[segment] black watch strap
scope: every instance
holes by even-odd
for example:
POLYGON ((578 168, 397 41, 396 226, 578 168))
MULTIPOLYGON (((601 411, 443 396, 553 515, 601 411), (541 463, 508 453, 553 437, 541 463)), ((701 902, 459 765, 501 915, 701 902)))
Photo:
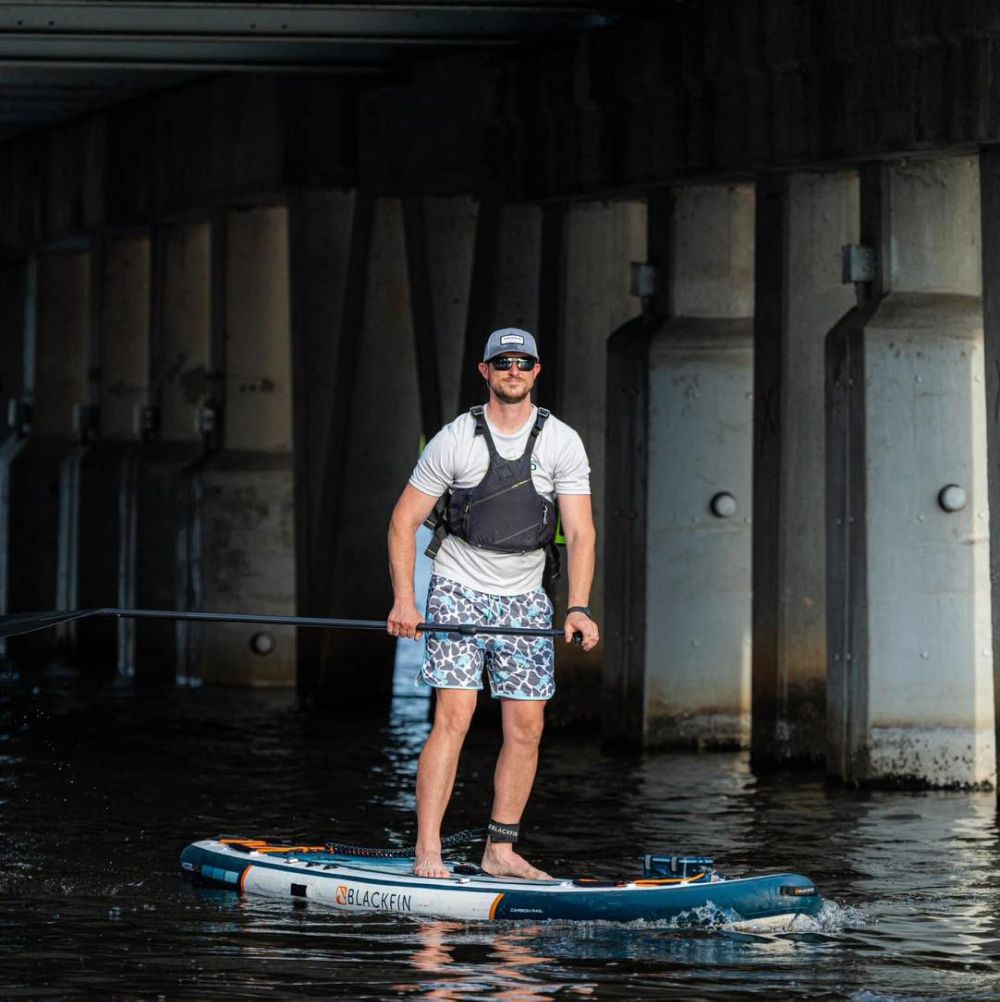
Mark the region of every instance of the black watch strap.
POLYGON ((573 606, 566 609, 567 615, 573 612, 581 612, 589 618, 593 618, 591 608, 588 606, 573 606))

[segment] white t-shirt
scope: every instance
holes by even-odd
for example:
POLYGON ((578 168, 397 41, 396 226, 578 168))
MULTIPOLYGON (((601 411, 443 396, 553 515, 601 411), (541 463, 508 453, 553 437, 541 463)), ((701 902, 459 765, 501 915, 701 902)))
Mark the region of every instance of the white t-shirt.
MULTIPOLYGON (((443 542, 434 562, 433 572, 484 593, 507 596, 523 594, 540 587, 545 563, 544 549, 520 553, 503 553, 475 547, 450 534, 443 542)), ((410 485, 428 496, 441 497, 450 488, 469 488, 481 483, 489 467, 489 452, 484 437, 475 435, 475 421, 470 413, 465 413, 443 427, 425 447, 409 480, 410 485)), ((550 415, 538 437, 532 455, 532 481, 536 491, 552 501, 559 495, 590 495, 589 464, 580 436, 566 424, 550 415)), ((533 407, 530 419, 512 435, 501 434, 486 420, 497 451, 504 459, 517 459, 524 453, 538 410, 533 407)))

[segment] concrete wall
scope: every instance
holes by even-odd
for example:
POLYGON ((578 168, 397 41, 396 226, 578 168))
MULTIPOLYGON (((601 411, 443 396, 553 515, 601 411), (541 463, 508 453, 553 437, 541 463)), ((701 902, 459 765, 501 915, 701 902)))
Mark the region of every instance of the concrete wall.
MULTIPOLYGON (((865 476, 847 492, 847 546, 853 524, 864 530, 860 588, 850 587, 830 597, 854 605, 846 635, 831 634, 831 767, 839 776, 860 781, 960 786, 991 785, 995 780, 992 631, 988 549, 988 508, 979 227, 979 179, 977 158, 963 158, 896 165, 890 173, 891 292, 878 304, 847 364, 834 374, 834 416, 847 382, 863 380, 863 428, 851 423, 849 449, 863 449, 865 476), (956 511, 944 510, 941 490, 956 484, 965 494, 956 511)), ((830 515, 846 517, 836 505, 830 515)), ((830 555, 842 562, 844 550, 830 555)))
MULTIPOLYGON (((378 618, 387 614, 392 600, 387 570, 386 533, 391 510, 413 467, 419 446, 420 412, 402 209, 398 199, 377 200, 371 219, 370 243, 363 289, 364 312, 361 322, 357 362, 352 383, 352 409, 335 448, 346 451, 345 487, 329 561, 331 578, 330 607, 346 618, 378 618)), ((366 684, 356 689, 357 698, 388 697, 395 646, 389 635, 351 631, 331 631, 325 634, 320 686, 327 693, 337 692, 340 702, 355 698, 355 690, 345 691, 343 675, 365 664, 366 684)))
MULTIPOLYGON (((27 402, 32 374, 25 366, 26 347, 31 355, 30 364, 33 368, 33 325, 29 327, 30 314, 27 303, 34 307, 33 281, 35 264, 30 260, 12 260, 0 262, 0 427, 3 431, 0 447, 0 615, 9 612, 10 554, 10 472, 13 461, 23 446, 29 416, 24 407, 27 402)), ((6 640, 0 637, 0 658, 7 656, 6 640)))
MULTIPOLYGON (((590 460, 592 500, 598 536, 598 564, 591 595, 591 606, 600 625, 605 621, 603 549, 619 543, 607 533, 604 478, 607 359, 607 341, 611 333, 640 312, 639 298, 631 294, 630 262, 646 260, 646 205, 638 200, 604 203, 587 203, 566 209, 562 238, 558 354, 549 362, 543 339, 539 400, 554 400, 554 412, 580 434, 590 460)), ((587 654, 576 648, 557 643, 560 694, 549 715, 556 721, 598 721, 601 714, 601 677, 603 649, 587 654)), ((568 582, 568 563, 564 553, 563 577, 557 589, 555 622, 561 623, 566 605, 568 582)))
MULTIPOLYGON (((224 369, 225 373, 224 450, 200 464, 195 475, 193 515, 197 561, 192 567, 197 606, 212 611, 259 610, 266 613, 295 614, 295 555, 292 438, 291 329, 287 208, 279 206, 231 211, 226 217, 224 369)), ((294 630, 282 627, 263 629, 241 624, 206 624, 200 629, 196 645, 200 676, 204 682, 217 684, 294 685, 296 658, 294 630), (253 639, 266 633, 263 645, 253 639)))
POLYGON ((750 629, 752 481, 751 471, 753 358, 752 354, 754 193, 752 185, 679 188, 673 209, 670 294, 676 313, 652 340, 649 353, 647 555, 645 652, 646 674, 644 741, 650 744, 705 747, 744 747, 750 738, 750 629), (713 497, 729 495, 735 507, 727 514, 712 513, 713 497))
MULTIPOLYGON (((78 535, 78 469, 85 451, 79 444, 78 424, 80 408, 91 404, 89 369, 91 314, 91 261, 89 253, 82 251, 42 255, 38 261, 34 385, 34 414, 31 437, 9 468, 9 523, 12 528, 9 553, 9 601, 11 612, 77 607, 75 558, 78 535)), ((71 631, 49 632, 10 639, 9 648, 12 657, 45 657, 71 631)))
MULTIPOLYGON (((77 576, 76 599, 82 607, 132 607, 135 603, 136 496, 142 411, 148 401, 150 368, 151 247, 148 233, 108 238, 94 259, 96 296, 94 340, 98 374, 96 435, 79 467, 79 533, 73 562, 77 576)), ((82 664, 131 676, 134 670, 133 647, 134 621, 93 618, 75 625, 73 655, 82 664)))
MULTIPOLYGON (((159 226, 152 235, 150 275, 150 381, 151 427, 142 429, 143 445, 136 475, 134 598, 137 607, 158 609, 191 608, 193 604, 191 581, 191 510, 193 485, 189 469, 204 453, 205 443, 198 427, 203 408, 214 403, 221 389, 212 357, 213 276, 212 229, 206 220, 159 226)), ((143 682, 168 684, 197 677, 189 624, 143 619, 131 625, 133 665, 143 682)))
POLYGON ((855 303, 854 287, 841 281, 841 246, 857 242, 860 217, 858 178, 853 172, 764 176, 758 186, 756 306, 755 328, 754 579, 753 752, 757 760, 823 762, 824 750, 816 736, 824 727, 827 661, 825 554, 825 334, 855 303))
POLYGON ((543 208, 528 204, 503 205, 500 221, 500 243, 497 262, 496 293, 493 328, 512 326, 535 332, 543 339, 548 332, 540 330, 540 300, 542 293, 540 284, 543 273, 542 246, 543 208))

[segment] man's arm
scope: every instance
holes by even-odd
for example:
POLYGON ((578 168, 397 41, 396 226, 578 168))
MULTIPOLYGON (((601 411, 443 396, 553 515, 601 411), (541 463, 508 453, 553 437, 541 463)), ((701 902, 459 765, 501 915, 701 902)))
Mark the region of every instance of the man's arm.
MULTIPOLYGON (((596 557, 596 532, 593 520, 591 496, 586 494, 574 495, 559 495, 558 501, 563 531, 566 539, 568 563, 568 582, 569 586, 568 607, 579 606, 589 606, 590 592, 593 581, 596 557)), ((573 612, 567 616, 564 628, 567 642, 572 642, 573 635, 576 631, 583 635, 582 648, 588 651, 594 648, 600 639, 597 625, 591 618, 580 612, 573 612)))
POLYGON ((388 534, 389 567, 394 595, 394 603, 387 619, 387 630, 391 635, 417 639, 421 636, 414 629, 423 620, 415 603, 414 578, 416 551, 416 532, 433 508, 438 499, 428 495, 408 484, 402 493, 393 511, 388 534))

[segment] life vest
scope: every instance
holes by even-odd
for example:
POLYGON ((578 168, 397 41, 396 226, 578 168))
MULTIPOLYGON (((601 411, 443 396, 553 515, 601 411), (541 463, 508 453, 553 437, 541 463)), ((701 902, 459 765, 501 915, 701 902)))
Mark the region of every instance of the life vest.
POLYGON ((497 552, 518 553, 553 547, 556 533, 557 511, 555 503, 537 493, 531 477, 531 461, 536 441, 551 412, 539 407, 525 450, 519 458, 508 460, 499 455, 486 422, 483 406, 475 406, 470 412, 475 422, 475 435, 483 436, 489 452, 489 466, 482 482, 471 488, 453 488, 441 499, 425 523, 434 530, 434 537, 426 551, 429 557, 435 557, 445 537, 452 533, 475 547, 497 552))

